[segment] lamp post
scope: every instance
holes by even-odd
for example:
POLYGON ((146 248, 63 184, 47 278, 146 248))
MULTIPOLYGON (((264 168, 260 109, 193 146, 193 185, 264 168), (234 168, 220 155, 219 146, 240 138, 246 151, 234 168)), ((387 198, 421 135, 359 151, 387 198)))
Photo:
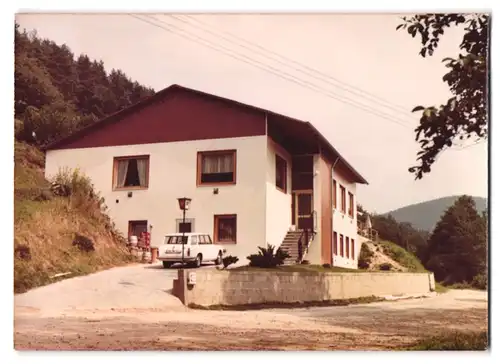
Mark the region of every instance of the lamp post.
POLYGON ((191 199, 186 197, 181 197, 183 198, 178 198, 179 207, 183 212, 183 218, 182 227, 183 225, 182 234, 182 267, 184 267, 184 255, 185 235, 185 227, 184 229, 185 224, 185 220, 186 210, 188 210, 190 206, 191 199))

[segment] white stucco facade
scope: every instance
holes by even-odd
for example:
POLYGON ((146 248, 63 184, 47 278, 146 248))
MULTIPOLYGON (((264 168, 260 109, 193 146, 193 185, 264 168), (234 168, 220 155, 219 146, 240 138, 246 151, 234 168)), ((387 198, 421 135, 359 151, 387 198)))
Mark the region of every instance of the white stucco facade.
POLYGON ((361 244, 358 238, 357 231, 357 219, 356 206, 357 202, 356 195, 356 184, 346 180, 344 176, 340 174, 333 168, 332 178, 336 181, 337 204, 336 208, 332 206, 333 231, 337 233, 337 254, 333 256, 333 264, 336 266, 357 269, 357 261, 361 244), (346 250, 344 245, 344 256, 340 256, 340 234, 343 234, 345 245, 345 238, 349 237, 349 257, 346 256, 346 250), (344 187, 346 191, 346 210, 344 214, 341 209, 341 191, 340 186, 344 187), (354 199, 353 203, 354 207, 353 217, 349 216, 348 212, 349 206, 349 192, 352 193, 354 199), (355 240, 354 260, 351 256, 351 239, 355 240))
POLYGON ((280 246, 287 233, 291 226, 292 216, 291 205, 292 205, 291 182, 291 174, 292 162, 290 154, 269 138, 267 146, 266 177, 265 187, 266 191, 266 243, 270 244, 276 247, 280 246), (286 192, 280 190, 276 187, 276 155, 278 155, 286 161, 287 165, 287 177, 286 192))
MULTIPOLYGON (((288 152, 266 135, 249 137, 229 138, 105 147, 51 150, 47 151, 45 175, 49 178, 57 174, 63 168, 78 169, 91 179, 96 189, 105 200, 109 214, 119 230, 127 237, 130 221, 146 221, 151 227, 151 246, 161 245, 165 234, 176 232, 178 220, 182 218, 182 212, 179 208, 177 198, 188 197, 192 199, 191 206, 185 217, 193 222, 195 232, 207 233, 214 237, 214 215, 237 215, 237 244, 226 244, 227 253, 240 258, 240 263, 246 264, 248 255, 257 252, 257 247, 269 244, 279 247, 292 225, 292 157, 288 152), (197 152, 204 151, 229 150, 236 150, 236 183, 232 185, 202 186, 197 185, 197 152), (113 190, 113 164, 116 157, 149 155, 149 182, 147 190, 113 190), (276 187, 276 154, 287 162, 287 182, 285 192, 276 187)), ((340 211, 340 184, 346 188, 346 205, 349 206, 348 191, 354 195, 354 206, 356 206, 356 183, 348 183, 343 176, 333 171, 333 177, 337 182, 337 209, 333 209, 332 218, 333 231, 356 240, 355 259, 333 255, 332 260, 335 266, 356 268, 360 245, 358 240, 356 214, 352 218, 340 211)), ((322 208, 325 204, 324 198, 330 198, 327 190, 332 187, 322 183, 319 172, 325 163, 319 155, 313 157, 313 208, 315 212, 316 234, 305 258, 314 264, 322 264, 322 237, 328 233, 322 230, 322 208)))
MULTIPOLYGON (((237 244, 226 244, 227 253, 239 257, 242 262, 248 254, 256 252, 258 245, 265 245, 267 236, 266 223, 266 184, 268 161, 267 146, 268 140, 267 136, 250 137, 231 138, 189 141, 77 149, 53 150, 46 152, 46 177, 56 175, 61 168, 79 169, 91 179, 96 189, 105 199, 109 214, 120 231, 127 236, 129 221, 146 220, 153 226, 151 232, 151 246, 158 246, 163 240, 164 235, 176 231, 176 220, 182 218, 182 212, 179 208, 177 198, 188 197, 192 199, 190 210, 186 214, 187 218, 194 219, 195 231, 214 235, 214 215, 237 214, 237 244), (236 185, 197 186, 197 151, 236 149, 236 185), (127 190, 113 191, 112 181, 114 156, 149 155, 149 187, 144 190, 133 190, 130 198, 127 190), (218 188, 218 194, 214 194, 214 188, 218 188)), ((273 232, 278 239, 279 234, 273 232)))

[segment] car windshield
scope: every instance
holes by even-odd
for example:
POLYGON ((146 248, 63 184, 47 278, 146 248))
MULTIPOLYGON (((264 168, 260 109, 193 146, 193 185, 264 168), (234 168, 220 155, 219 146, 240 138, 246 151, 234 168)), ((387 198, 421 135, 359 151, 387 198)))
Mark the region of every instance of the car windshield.
MULTIPOLYGON (((183 236, 166 236, 165 239, 165 244, 182 244, 182 240, 183 236)), ((184 244, 188 243, 187 242, 188 237, 186 236, 184 236, 184 244)))

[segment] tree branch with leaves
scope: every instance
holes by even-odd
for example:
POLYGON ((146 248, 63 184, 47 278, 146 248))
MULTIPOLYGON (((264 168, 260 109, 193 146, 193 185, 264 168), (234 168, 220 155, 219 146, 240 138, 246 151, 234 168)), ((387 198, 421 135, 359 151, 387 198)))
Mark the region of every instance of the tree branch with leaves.
POLYGON ((432 56, 438 46, 446 28, 453 26, 464 26, 464 34, 460 47, 460 52, 456 58, 446 58, 442 60, 449 70, 443 77, 443 81, 448 84, 452 96, 444 104, 436 106, 416 106, 412 112, 422 112, 420 122, 416 129, 416 140, 420 145, 420 150, 417 154, 418 165, 409 168, 409 172, 415 174, 416 179, 421 179, 425 173, 429 173, 438 155, 447 148, 460 141, 473 139, 477 141, 486 140, 488 136, 489 38, 489 30, 490 18, 489 14, 423 14, 410 17, 402 17, 403 23, 397 26, 396 30, 405 30, 413 37, 419 36, 421 41, 420 57, 432 56))

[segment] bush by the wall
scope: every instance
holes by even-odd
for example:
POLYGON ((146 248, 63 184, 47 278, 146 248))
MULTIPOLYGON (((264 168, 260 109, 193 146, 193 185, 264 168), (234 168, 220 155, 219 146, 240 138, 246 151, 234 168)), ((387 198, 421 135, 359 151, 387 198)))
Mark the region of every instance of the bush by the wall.
POLYGON ((382 263, 378 266, 379 270, 385 271, 389 271, 393 268, 392 264, 388 263, 382 263))
POLYGON ((239 258, 234 256, 229 255, 230 256, 223 257, 222 259, 222 263, 225 270, 229 265, 237 263, 239 260, 239 258))
POLYGON ((254 267, 265 268, 270 268, 279 266, 284 264, 285 260, 290 257, 288 253, 280 248, 275 251, 275 247, 268 244, 266 248, 258 247, 259 251, 257 254, 253 254, 248 256, 247 258, 250 262, 250 266, 254 267))

